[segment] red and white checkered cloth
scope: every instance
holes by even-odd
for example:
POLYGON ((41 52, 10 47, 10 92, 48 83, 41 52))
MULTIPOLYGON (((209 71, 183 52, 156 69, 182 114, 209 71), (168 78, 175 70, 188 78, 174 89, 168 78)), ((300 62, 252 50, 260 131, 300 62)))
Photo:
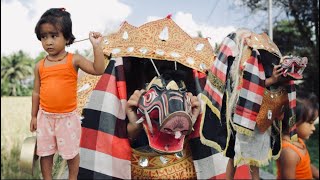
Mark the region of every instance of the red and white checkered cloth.
MULTIPOLYGON (((235 128, 238 132, 252 135, 254 129, 256 124, 256 120, 262 101, 265 85, 265 79, 266 79, 261 57, 258 49, 252 48, 250 56, 246 61, 246 65, 240 65, 239 68, 243 75, 240 83, 238 87, 234 87, 234 91, 240 91, 239 96, 236 102, 232 120, 235 128)), ((218 118, 220 118, 222 114, 220 114, 222 106, 222 100, 225 95, 227 77, 230 67, 228 67, 228 59, 231 58, 235 59, 235 57, 239 56, 239 52, 241 51, 240 46, 236 39, 239 38, 237 33, 235 32, 228 35, 222 42, 217 58, 214 62, 209 72, 203 94, 209 99, 209 106, 213 107, 214 111, 218 118)), ((286 87, 288 94, 291 112, 290 116, 294 118, 294 114, 296 99, 295 87, 293 81, 289 81, 286 87)))
MULTIPOLYGON (((127 101, 127 86, 125 74, 124 61, 122 58, 117 58, 110 61, 104 73, 96 85, 92 93, 88 102, 83 109, 82 132, 80 147, 80 165, 78 179, 131 179, 131 147, 127 135, 127 124, 125 110, 125 105, 127 101)), ((228 159, 216 150, 201 143, 199 133, 201 114, 194 126, 194 132, 188 136, 189 144, 192 154, 194 165, 198 179, 218 179, 225 178, 226 167, 228 159)), ((206 77, 203 73, 193 70, 193 75, 197 94, 201 93, 204 86, 206 77)), ((249 168, 245 165, 239 166, 235 178, 245 179, 249 179, 249 168)), ((139 61, 138 57, 133 61, 139 61)), ((135 67, 131 67, 132 71, 135 67)), ((212 132, 212 129, 207 130, 212 132)))

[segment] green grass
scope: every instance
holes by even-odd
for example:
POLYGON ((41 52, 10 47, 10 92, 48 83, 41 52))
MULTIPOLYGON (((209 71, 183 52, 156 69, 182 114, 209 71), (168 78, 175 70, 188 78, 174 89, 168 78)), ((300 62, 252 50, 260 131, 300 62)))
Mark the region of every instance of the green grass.
MULTIPOLYGON (((39 160, 36 162, 36 166, 33 175, 20 171, 19 163, 20 150, 21 148, 17 145, 15 145, 11 150, 10 152, 6 152, 5 148, 1 148, 1 179, 42 179, 42 177, 40 169, 39 160)), ((64 167, 65 166, 61 166, 63 160, 61 156, 57 156, 54 163, 53 172, 53 177, 56 178, 61 177, 61 172, 60 167, 64 167)))
POLYGON ((12 148, 9 152, 4 149, 6 148, 1 147, 1 179, 40 179, 41 177, 39 168, 36 168, 34 172, 35 172, 33 176, 31 175, 20 171, 20 168, 18 162, 19 162, 20 150, 20 146, 16 144, 12 148))
MULTIPOLYGON (((19 161, 21 148, 23 140, 27 137, 34 135, 29 130, 29 125, 31 113, 31 97, 2 97, 1 100, 1 179, 41 179, 41 175, 38 161, 37 167, 33 176, 27 173, 21 172, 19 165, 19 161)), ((53 171, 53 178, 62 177, 57 175, 61 172, 60 169, 65 167, 61 166, 62 158, 59 156, 56 157, 54 166, 53 171)))

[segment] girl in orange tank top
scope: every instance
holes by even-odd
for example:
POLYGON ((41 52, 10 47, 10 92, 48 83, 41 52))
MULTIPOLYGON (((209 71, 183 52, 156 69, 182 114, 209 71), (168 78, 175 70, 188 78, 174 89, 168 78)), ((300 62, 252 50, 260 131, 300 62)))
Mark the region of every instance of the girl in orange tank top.
POLYGON ((65 49, 66 45, 71 45, 74 41, 75 37, 72 33, 72 23, 69 12, 62 8, 51 8, 42 15, 35 28, 35 33, 43 48, 47 53, 46 57, 36 64, 34 72, 34 87, 32 95, 32 110, 30 128, 31 132, 37 130, 37 153, 41 158, 40 162, 42 174, 44 179, 52 179, 53 155, 57 152, 68 161, 69 179, 77 179, 80 159, 79 154, 79 146, 81 131, 81 123, 79 117, 75 112, 77 105, 77 80, 79 68, 88 74, 97 75, 103 75, 105 68, 105 59, 102 49, 100 45, 103 39, 101 34, 97 32, 89 32, 89 39, 93 47, 94 55, 94 63, 80 55, 67 53, 65 49))
POLYGON ((319 179, 319 170, 315 166, 311 164, 309 153, 304 141, 308 139, 315 129, 314 122, 318 115, 319 106, 318 103, 318 98, 313 94, 308 96, 302 96, 301 98, 297 98, 296 115, 296 120, 297 134, 299 138, 297 142, 290 142, 289 130, 287 121, 283 121, 283 129, 282 146, 282 150, 279 158, 277 161, 277 169, 278 167, 277 178, 280 179, 319 179))

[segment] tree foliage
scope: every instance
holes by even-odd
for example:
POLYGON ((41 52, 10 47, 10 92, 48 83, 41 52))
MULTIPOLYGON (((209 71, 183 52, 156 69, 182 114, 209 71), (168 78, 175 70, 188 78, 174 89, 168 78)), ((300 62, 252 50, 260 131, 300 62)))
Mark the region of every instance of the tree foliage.
POLYGON ((40 52, 39 54, 35 59, 35 64, 36 64, 41 60, 45 58, 47 54, 45 51, 40 52))
POLYGON ((317 93, 319 88, 319 84, 314 82, 319 76, 319 69, 316 63, 315 64, 316 59, 312 59, 312 54, 313 54, 312 50, 308 45, 307 41, 301 34, 294 25, 294 21, 288 21, 284 20, 277 23, 273 30, 274 32, 274 40, 283 54, 286 55, 298 55, 302 57, 308 57, 309 61, 308 65, 303 74, 304 78, 304 82, 298 85, 297 89, 308 92, 313 92, 317 93))
MULTIPOLYGON (((318 81, 319 77, 319 7, 319 0, 273 0, 273 7, 276 7, 280 9, 280 12, 285 12, 287 19, 276 20, 273 32, 274 41, 278 46, 283 55, 289 55, 289 54, 308 57, 309 62, 307 67, 304 72, 304 76, 305 82, 299 87, 301 90, 314 91, 319 97, 319 83, 313 81, 318 81)), ((268 11, 268 0, 241 0, 242 5, 246 6, 250 9, 253 14, 260 10, 261 11, 268 11)))
POLYGON ((1 96, 7 95, 8 96, 19 96, 30 95, 30 87, 27 87, 29 86, 23 84, 23 80, 30 78, 33 74, 34 61, 26 54, 22 51, 17 52, 9 56, 5 56, 1 57, 1 96))

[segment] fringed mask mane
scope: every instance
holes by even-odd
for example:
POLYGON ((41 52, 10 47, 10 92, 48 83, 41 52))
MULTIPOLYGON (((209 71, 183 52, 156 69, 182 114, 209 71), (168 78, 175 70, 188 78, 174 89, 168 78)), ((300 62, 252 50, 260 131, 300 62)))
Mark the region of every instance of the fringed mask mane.
POLYGON ((285 77, 289 76, 294 79, 301 79, 303 78, 302 74, 306 66, 307 66, 308 60, 306 57, 302 57, 302 58, 295 56, 284 56, 282 60, 281 66, 284 70, 283 71, 283 76, 285 77))
POLYGON ((173 153, 182 151, 185 137, 187 135, 191 132, 193 124, 191 117, 191 103, 189 98, 186 93, 186 87, 183 81, 176 81, 171 78, 165 77, 162 75, 159 77, 154 77, 151 82, 147 86, 146 91, 140 98, 137 112, 139 119, 136 123, 142 123, 145 131, 147 135, 150 147, 156 151, 162 153, 173 153))

